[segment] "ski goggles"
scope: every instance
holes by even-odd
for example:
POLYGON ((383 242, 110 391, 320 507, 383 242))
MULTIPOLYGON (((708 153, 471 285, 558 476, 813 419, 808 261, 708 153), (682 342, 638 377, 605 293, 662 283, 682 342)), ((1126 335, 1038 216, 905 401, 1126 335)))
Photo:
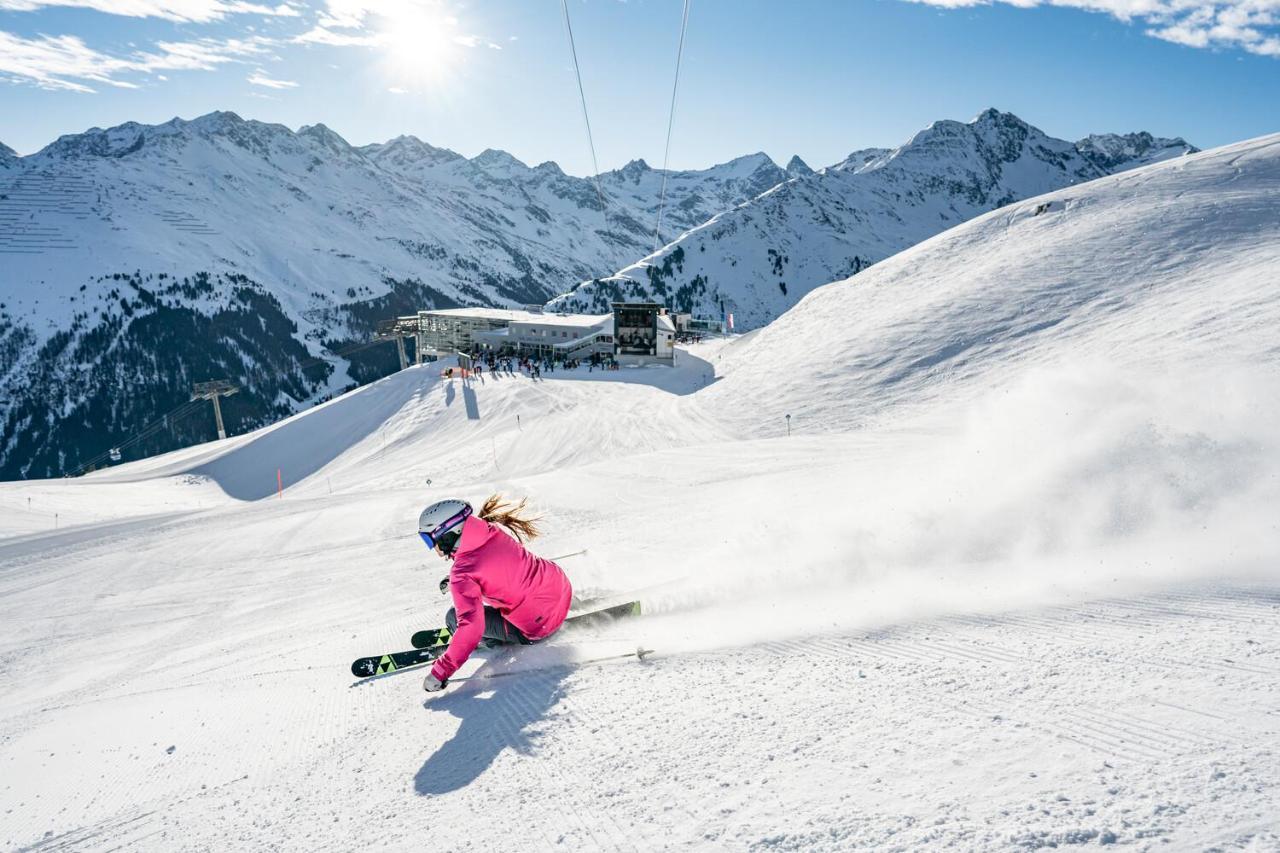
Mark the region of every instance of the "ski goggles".
POLYGON ((440 536, 454 528, 472 514, 471 507, 467 507, 462 510, 438 526, 431 533, 419 531, 419 534, 428 548, 434 549, 440 536))

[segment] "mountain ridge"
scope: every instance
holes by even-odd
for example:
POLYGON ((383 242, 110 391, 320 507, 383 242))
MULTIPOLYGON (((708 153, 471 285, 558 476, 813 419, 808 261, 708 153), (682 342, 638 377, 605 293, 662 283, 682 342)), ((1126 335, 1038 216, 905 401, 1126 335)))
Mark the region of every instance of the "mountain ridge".
MULTIPOLYGON (((33 155, 0 159, 0 251, 11 282, 0 305, 0 477, 54 476, 79 469, 112 442, 122 442, 161 414, 186 405, 190 382, 227 378, 243 388, 224 408, 231 432, 251 428, 397 369, 394 347, 365 345, 379 320, 424 308, 470 305, 509 306, 553 302, 566 285, 629 266, 652 251, 660 197, 666 196, 655 281, 620 291, 719 314, 723 297, 739 300, 738 319, 748 325, 766 322, 802 297, 808 285, 842 278, 937 230, 938 225, 866 229, 868 221, 893 223, 914 207, 953 225, 983 208, 939 202, 957 185, 993 204, 1005 188, 976 184, 944 143, 966 133, 963 123, 932 124, 933 163, 918 145, 925 182, 912 175, 903 149, 866 149, 857 167, 812 169, 795 156, 784 169, 760 151, 702 170, 656 170, 640 158, 594 179, 572 177, 551 161, 531 167, 496 147, 470 158, 407 135, 356 147, 321 122, 297 129, 219 111, 154 126, 133 122, 61 136, 33 155), (693 270, 696 257, 671 258, 671 246, 693 248, 687 235, 749 228, 754 237, 722 262, 768 273, 748 292, 732 294, 693 270), (845 183, 871 171, 903 176, 900 185, 849 190, 845 183)), ((170 419, 123 455, 132 458, 210 436, 199 418, 177 426, 170 419)), ((1111 160, 1150 156, 1158 140, 1098 135, 1089 150, 1111 160)), ((1030 133, 991 113, 982 132, 984 149, 997 150, 1006 136, 1030 133)), ((1092 167, 1065 142, 1045 148, 1083 169, 1092 167)))
POLYGON ((815 287, 846 277, 961 222, 1009 203, 1198 150, 1181 139, 1160 139, 1147 133, 1095 135, 1076 143, 1052 137, 1014 115, 987 108, 968 122, 936 120, 896 149, 862 149, 816 174, 795 176, 742 205, 728 209, 645 258, 605 277, 588 280, 548 303, 559 310, 599 312, 618 299, 655 300, 677 311, 714 316, 733 314, 739 330, 765 326, 815 287))

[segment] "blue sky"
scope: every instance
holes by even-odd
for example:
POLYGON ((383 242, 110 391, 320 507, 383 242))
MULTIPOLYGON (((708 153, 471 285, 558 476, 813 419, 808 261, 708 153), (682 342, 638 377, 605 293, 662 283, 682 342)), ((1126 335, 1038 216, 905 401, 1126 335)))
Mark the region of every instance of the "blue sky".
MULTIPOLYGON (((1198 6, 1195 0, 1057 0, 1053 5, 887 0, 692 0, 671 157, 673 168, 702 167, 762 149, 782 164, 796 153, 817 168, 861 147, 897 145, 937 118, 968 119, 989 105, 1015 113, 1054 136, 1074 139, 1091 132, 1147 130, 1209 147, 1280 130, 1280 0, 1233 0, 1198 6)), ((312 5, 290 0, 0 0, 0 140, 26 155, 64 133, 131 120, 152 123, 224 109, 293 127, 323 122, 357 145, 408 133, 472 157, 487 147, 504 148, 529 163, 554 160, 571 173, 586 174, 591 165, 559 0, 330 0, 312 5)), ((660 166, 681 11, 681 0, 568 0, 601 168, 614 168, 638 156, 660 166)))

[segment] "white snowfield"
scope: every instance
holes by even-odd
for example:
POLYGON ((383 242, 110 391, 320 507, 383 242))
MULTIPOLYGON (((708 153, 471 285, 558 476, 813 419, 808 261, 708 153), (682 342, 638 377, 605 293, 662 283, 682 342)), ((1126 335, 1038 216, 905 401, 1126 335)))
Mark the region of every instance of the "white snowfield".
POLYGON ((1140 850, 1280 850, 1280 260, 1280 134, 1153 166, 1002 208, 811 295, 770 326, 748 336, 680 351, 677 367, 446 381, 436 365, 410 369, 263 430, 72 480, 0 484, 0 844, 14 849, 779 850, 1019 849, 1117 844, 1140 850), (537 647, 477 653, 443 695, 425 696, 420 668, 357 682, 348 671, 353 657, 407 648, 412 631, 440 624, 448 604, 435 587, 447 568, 414 535, 418 510, 447 495, 478 501, 493 490, 530 497, 548 522, 535 550, 563 560, 581 595, 640 590, 647 615, 598 629, 566 629, 537 647), (643 648, 653 655, 593 662, 643 648))

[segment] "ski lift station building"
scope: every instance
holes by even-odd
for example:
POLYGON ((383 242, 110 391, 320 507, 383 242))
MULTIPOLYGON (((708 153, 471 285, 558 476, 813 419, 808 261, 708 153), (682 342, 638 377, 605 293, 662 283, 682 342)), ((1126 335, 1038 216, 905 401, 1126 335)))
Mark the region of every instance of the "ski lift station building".
POLYGON ((419 353, 441 356, 456 353, 478 354, 484 352, 511 353, 560 359, 588 359, 594 354, 611 356, 621 363, 673 364, 675 326, 663 307, 654 303, 614 303, 612 313, 599 315, 555 313, 533 309, 461 308, 420 311, 417 316, 417 345, 419 353))

